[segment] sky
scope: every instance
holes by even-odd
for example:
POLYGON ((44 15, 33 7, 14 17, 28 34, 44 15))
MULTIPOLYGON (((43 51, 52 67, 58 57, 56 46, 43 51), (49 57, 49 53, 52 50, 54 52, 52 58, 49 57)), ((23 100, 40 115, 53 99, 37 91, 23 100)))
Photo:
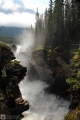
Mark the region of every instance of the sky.
POLYGON ((44 13, 46 7, 48 7, 49 1, 50 0, 0 0, 0 26, 7 26, 11 27, 9 26, 20 27, 28 27, 32 24, 34 27, 35 23, 35 13, 38 7, 38 10, 40 14, 44 13))

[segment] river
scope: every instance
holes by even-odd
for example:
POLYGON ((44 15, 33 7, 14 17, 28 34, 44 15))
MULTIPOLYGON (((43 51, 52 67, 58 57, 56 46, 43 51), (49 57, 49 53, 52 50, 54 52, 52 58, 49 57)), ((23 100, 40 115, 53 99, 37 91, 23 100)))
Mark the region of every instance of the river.
MULTIPOLYGON (((23 81, 19 84, 20 90, 22 94, 23 99, 27 100, 27 102, 28 100, 31 106, 29 110, 24 112, 24 114, 23 112, 24 118, 21 120, 63 120, 63 119, 65 115, 68 111, 69 105, 70 104, 69 101, 67 101, 61 98, 60 99, 54 95, 53 94, 49 94, 44 92, 44 88, 48 85, 46 83, 41 81, 42 80, 38 80, 30 81, 28 77, 28 74, 27 74, 23 81)), ((22 60, 22 58, 20 59, 23 64, 22 60)))

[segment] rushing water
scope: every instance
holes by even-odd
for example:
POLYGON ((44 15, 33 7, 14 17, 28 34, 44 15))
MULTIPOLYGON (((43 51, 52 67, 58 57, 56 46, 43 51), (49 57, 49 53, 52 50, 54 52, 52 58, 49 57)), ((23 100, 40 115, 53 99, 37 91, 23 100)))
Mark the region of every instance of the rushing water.
POLYGON ((23 114, 25 117, 21 120, 63 120, 64 115, 68 112, 68 108, 70 103, 67 101, 61 98, 62 99, 60 99, 54 95, 45 93, 44 90, 47 85, 47 84, 41 81, 42 80, 38 80, 30 81, 28 78, 28 74, 22 82, 21 82, 19 86, 22 94, 22 96, 25 100, 29 101, 29 102, 31 106, 29 110, 24 112, 23 114))
POLYGON ((44 83, 40 81, 36 80, 32 82, 29 81, 27 77, 26 76, 24 81, 20 83, 20 89, 22 93, 22 97, 26 100, 28 100, 31 105, 30 109, 26 112, 25 112, 24 116, 25 114, 25 118, 22 120, 62 120, 65 114, 68 112, 69 102, 64 100, 64 99, 61 98, 60 100, 54 95, 48 94, 44 92, 44 89, 47 85, 44 83))

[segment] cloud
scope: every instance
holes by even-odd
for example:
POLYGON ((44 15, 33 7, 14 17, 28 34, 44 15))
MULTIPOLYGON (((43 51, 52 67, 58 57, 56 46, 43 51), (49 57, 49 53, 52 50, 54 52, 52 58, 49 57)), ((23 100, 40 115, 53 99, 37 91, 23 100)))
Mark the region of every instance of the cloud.
POLYGON ((28 12, 32 14, 36 13, 33 11, 35 10, 29 9, 25 7, 24 6, 22 2, 19 1, 21 0, 1 0, 0 7, 0 12, 3 12, 7 14, 9 13, 16 12, 28 12), (16 1, 17 1, 17 2, 16 3, 16 1))
POLYGON ((26 8, 32 8, 35 12, 38 7, 39 9, 39 13, 44 13, 46 7, 48 7, 48 0, 46 0, 44 3, 43 0, 19 0, 22 1, 22 2, 26 8))
POLYGON ((24 6, 22 2, 19 1, 21 0, 0 0, 0 26, 13 26, 17 27, 15 26, 20 27, 26 27, 31 25, 32 23, 33 27, 35 22, 35 17, 34 10, 30 9, 29 9, 25 7, 24 6))
MULTIPOLYGON (((0 0, 0 25, 3 26, 9 26, 26 27, 31 25, 31 23, 34 27, 35 19, 35 14, 34 10, 35 12, 38 6, 39 9, 39 12, 42 13, 44 13, 45 9, 47 5, 42 2, 44 0, 0 0)), ((49 0, 45 0, 47 1, 49 0)))
POLYGON ((21 5, 16 3, 15 4, 13 0, 1 0, 0 8, 1 7, 3 9, 8 10, 6 9, 17 10, 19 8, 20 8, 21 5))
POLYGON ((44 13, 46 7, 48 7, 48 0, 43 0, 45 1, 41 0, 0 0, 0 8, 4 9, 5 10, 11 10, 16 11, 20 9, 21 8, 27 9, 31 9, 35 11, 36 11, 37 8, 39 8, 39 11, 40 13, 44 13))
POLYGON ((34 14, 24 13, 26 12, 21 13, 15 12, 12 14, 8 14, 8 15, 4 13, 0 13, 0 26, 11 26, 15 27, 13 26, 18 27, 29 27, 32 23, 33 27, 35 23, 35 15, 34 14))
POLYGON ((16 10, 7 9, 7 10, 0 8, 0 12, 7 14, 9 14, 15 12, 20 12, 18 13, 27 12, 33 14, 35 14, 34 10, 25 8, 23 7, 21 7, 16 10))

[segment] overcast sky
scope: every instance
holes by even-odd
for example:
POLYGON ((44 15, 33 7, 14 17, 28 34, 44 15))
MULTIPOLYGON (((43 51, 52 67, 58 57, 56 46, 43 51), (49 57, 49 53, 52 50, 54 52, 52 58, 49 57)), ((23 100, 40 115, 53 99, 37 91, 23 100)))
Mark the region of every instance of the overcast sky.
POLYGON ((39 13, 44 13, 46 7, 48 7, 49 1, 50 0, 0 0, 0 26, 14 26, 18 27, 16 26, 22 27, 26 27, 32 25, 30 24, 34 25, 35 21, 35 12, 38 6, 39 13))

